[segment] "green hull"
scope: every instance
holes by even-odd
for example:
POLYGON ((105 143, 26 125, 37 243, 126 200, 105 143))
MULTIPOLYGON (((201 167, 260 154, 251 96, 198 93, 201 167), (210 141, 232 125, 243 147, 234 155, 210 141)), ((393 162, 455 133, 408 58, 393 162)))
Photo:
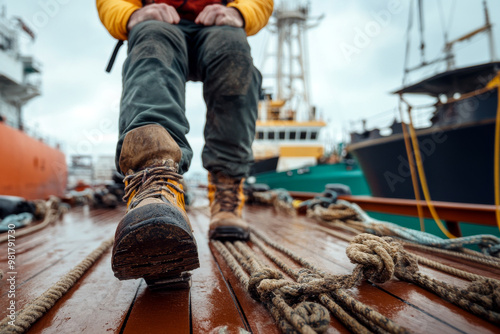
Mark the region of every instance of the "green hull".
POLYGON ((268 172, 255 175, 256 179, 256 183, 268 184, 271 189, 282 188, 292 191, 315 192, 324 192, 326 184, 333 183, 339 183, 344 184, 350 187, 353 195, 369 195, 371 194, 366 181, 362 172, 356 165, 351 165, 343 163, 329 164, 312 166, 284 172, 268 172))

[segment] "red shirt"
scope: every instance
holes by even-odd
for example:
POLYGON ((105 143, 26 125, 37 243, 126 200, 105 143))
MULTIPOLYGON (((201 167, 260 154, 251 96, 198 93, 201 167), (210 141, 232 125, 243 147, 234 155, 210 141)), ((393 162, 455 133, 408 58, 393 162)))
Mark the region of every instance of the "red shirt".
POLYGON ((164 3, 169 5, 175 7, 181 19, 186 19, 192 21, 194 21, 200 12, 207 6, 213 4, 220 4, 225 5, 233 0, 142 0, 144 6, 149 4, 156 3, 164 3))

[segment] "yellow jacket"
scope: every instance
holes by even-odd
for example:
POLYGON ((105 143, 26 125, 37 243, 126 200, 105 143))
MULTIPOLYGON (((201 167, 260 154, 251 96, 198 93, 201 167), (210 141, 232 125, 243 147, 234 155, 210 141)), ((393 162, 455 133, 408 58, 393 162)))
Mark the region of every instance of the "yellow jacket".
MULTIPOLYGON (((128 21, 133 12, 142 7, 142 0, 96 0, 97 9, 102 23, 113 37, 120 40, 126 40, 128 35, 127 26, 128 21)), ((227 5, 227 6, 236 8, 241 14, 245 22, 245 30, 248 36, 255 34, 266 25, 272 13, 273 7, 273 0, 235 0, 227 5)))

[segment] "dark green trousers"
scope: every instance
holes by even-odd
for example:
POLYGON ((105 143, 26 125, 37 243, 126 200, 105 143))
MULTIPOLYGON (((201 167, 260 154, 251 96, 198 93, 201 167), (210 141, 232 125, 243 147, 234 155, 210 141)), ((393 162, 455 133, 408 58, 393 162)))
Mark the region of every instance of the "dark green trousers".
MULTIPOLYGON (((222 172, 234 177, 245 177, 253 160, 251 146, 254 138, 258 103, 262 78, 259 72, 253 65, 249 47, 244 29, 225 26, 216 26, 204 27, 183 19, 178 26, 158 21, 146 21, 135 26, 129 34, 128 55, 123 67, 123 90, 120 107, 119 134, 116 155, 117 168, 123 140, 128 131, 147 124, 160 124, 168 131, 181 148, 182 154, 180 165, 180 174, 188 170, 193 154, 186 137, 189 130, 189 123, 185 114, 185 85, 188 80, 203 82, 203 95, 207 106, 205 127, 204 131, 205 143, 202 154, 203 167, 212 172, 222 172)), ((206 115, 200 113, 199 118, 206 115)))

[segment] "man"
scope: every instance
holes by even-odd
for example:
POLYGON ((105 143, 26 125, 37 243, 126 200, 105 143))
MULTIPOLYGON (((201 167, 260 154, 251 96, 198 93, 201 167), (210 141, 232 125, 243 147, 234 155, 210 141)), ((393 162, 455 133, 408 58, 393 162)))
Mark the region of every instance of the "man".
POLYGON ((120 109, 119 134, 116 155, 117 168, 125 175, 127 213, 117 227, 112 257, 114 275, 120 279, 144 278, 149 282, 161 280, 174 283, 185 276, 185 272, 199 267, 196 244, 185 208, 183 188, 180 183, 181 175, 188 170, 192 155, 192 151, 185 137, 190 128, 185 115, 185 82, 190 80, 203 82, 203 93, 207 108, 205 131, 205 144, 202 154, 203 165, 209 172, 209 197, 211 213, 209 232, 211 238, 248 239, 248 225, 242 218, 241 213, 244 203, 242 184, 252 160, 251 144, 255 135, 255 126, 261 81, 261 75, 253 65, 246 36, 255 34, 266 25, 273 8, 273 0, 144 0, 97 0, 97 9, 101 20, 111 35, 120 40, 128 40, 128 56, 123 67, 123 90, 120 109))

